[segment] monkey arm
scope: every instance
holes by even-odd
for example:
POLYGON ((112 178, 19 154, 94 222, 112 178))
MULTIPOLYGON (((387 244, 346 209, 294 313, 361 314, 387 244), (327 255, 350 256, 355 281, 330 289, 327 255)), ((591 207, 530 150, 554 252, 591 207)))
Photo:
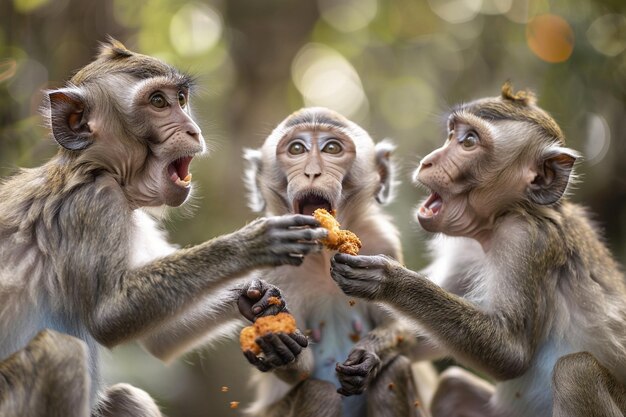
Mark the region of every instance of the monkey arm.
POLYGON ((207 296, 191 307, 184 313, 174 319, 167 322, 142 337, 140 341, 141 345, 153 355, 165 362, 169 362, 181 355, 222 335, 234 334, 236 329, 244 324, 242 318, 237 309, 237 300, 241 292, 241 286, 219 291, 211 296, 207 296))
POLYGON ((344 255, 338 255, 333 259, 331 275, 346 294, 386 302, 409 317, 417 321, 445 347, 454 354, 498 379, 509 379, 523 374, 528 367, 533 353, 532 333, 536 330, 532 327, 537 318, 528 316, 537 310, 532 297, 521 297, 518 304, 510 303, 507 310, 501 310, 494 312, 485 312, 469 302, 444 290, 419 273, 408 270, 391 258, 380 256, 367 257, 363 256, 351 257, 344 255))
POLYGON ((327 235, 325 230, 317 228, 318 222, 310 216, 292 215, 257 219, 236 232, 218 237, 193 247, 183 249, 134 269, 129 268, 129 257, 132 234, 136 232, 132 219, 132 213, 118 185, 113 179, 101 176, 94 183, 85 185, 67 198, 60 209, 57 222, 67 229, 66 234, 76 238, 61 240, 59 251, 67 256, 58 256, 57 274, 69 282, 63 289, 71 299, 80 300, 79 312, 94 337, 102 344, 109 347, 146 333, 162 323, 175 317, 209 293, 255 268, 287 264, 300 265, 305 254, 322 248, 316 241, 327 235))

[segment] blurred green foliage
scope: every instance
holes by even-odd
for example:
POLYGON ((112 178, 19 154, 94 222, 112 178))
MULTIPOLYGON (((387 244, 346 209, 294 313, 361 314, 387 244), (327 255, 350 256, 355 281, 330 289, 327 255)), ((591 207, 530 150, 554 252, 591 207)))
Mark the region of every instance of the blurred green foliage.
MULTIPOLYGON (((497 93, 502 83, 509 78, 518 88, 529 87, 539 95, 539 104, 553 114, 565 132, 570 146, 583 152, 587 158, 578 167, 583 179, 572 197, 590 207, 607 236, 609 245, 622 263, 626 258, 626 150, 626 12, 623 0, 298 0, 224 0, 202 1, 164 0, 4 0, 0 5, 0 176, 7 176, 17 168, 39 165, 56 151, 38 111, 44 89, 58 87, 96 54, 98 43, 111 34, 132 49, 161 58, 197 76, 200 90, 191 104, 212 150, 208 158, 196 161, 192 168, 197 189, 191 216, 173 216, 167 225, 174 241, 182 245, 194 244, 239 227, 256 216, 247 208, 242 181, 242 148, 258 147, 277 122, 302 105, 322 105, 336 109, 362 125, 377 140, 388 137, 396 142, 401 184, 399 196, 389 208, 403 232, 406 263, 413 268, 424 266, 424 235, 412 220, 412 208, 424 194, 410 185, 409 176, 420 158, 442 142, 445 111, 454 103, 497 93), (556 16, 566 23, 560 30, 554 23, 543 27, 537 16, 556 16)), ((234 415, 227 405, 230 400, 249 401, 251 391, 246 385, 248 370, 235 344, 228 342, 221 347, 189 356, 190 367, 179 362, 167 368, 131 346, 118 349, 108 361, 107 379, 133 381, 159 398, 169 416, 201 416, 234 415), (221 385, 232 385, 228 395, 220 392, 221 385)))

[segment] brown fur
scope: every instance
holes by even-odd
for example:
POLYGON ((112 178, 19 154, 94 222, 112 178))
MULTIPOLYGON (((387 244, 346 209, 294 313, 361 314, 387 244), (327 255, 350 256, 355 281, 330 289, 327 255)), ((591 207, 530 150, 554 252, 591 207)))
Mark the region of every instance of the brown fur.
POLYGON ((20 171, 0 184, 0 385, 0 410, 18 410, 5 415, 36 416, 45 415, 86 417, 92 408, 96 413, 149 417, 161 415, 153 401, 145 392, 126 385, 112 387, 99 395, 99 350, 152 334, 148 344, 168 339, 167 348, 179 352, 225 321, 238 318, 235 302, 247 294, 248 284, 239 284, 215 293, 217 289, 258 267, 302 263, 302 255, 322 248, 315 240, 326 236, 313 219, 302 216, 258 219, 236 232, 179 251, 169 244, 154 220, 140 209, 147 206, 181 205, 189 195, 190 184, 184 182, 190 158, 204 151, 204 140, 189 111, 187 77, 161 61, 129 51, 112 39, 95 61, 83 68, 66 87, 50 92, 47 113, 54 138, 61 146, 57 155, 42 166, 20 171), (192 309, 200 305, 204 307, 202 319, 212 323, 199 329, 186 323, 196 319, 192 309), (159 326, 179 324, 176 338, 159 326), (159 108, 151 99, 157 95, 168 104, 159 108))
POLYGON ((568 201, 565 193, 577 153, 561 146, 565 141, 555 121, 535 105, 527 93, 515 93, 506 85, 502 97, 481 99, 458 107, 450 121, 449 142, 423 159, 414 177, 433 193, 417 211, 420 224, 429 231, 443 235, 434 242, 435 260, 423 273, 410 271, 389 258, 337 256, 332 266, 334 277, 345 293, 387 303, 425 328, 440 348, 440 354, 448 354, 469 367, 488 375, 495 381, 495 389, 458 373, 443 380, 433 402, 434 415, 506 417, 622 415, 626 378, 626 285, 621 271, 584 209, 568 201), (463 147, 464 139, 471 134, 479 136, 475 146, 463 147))

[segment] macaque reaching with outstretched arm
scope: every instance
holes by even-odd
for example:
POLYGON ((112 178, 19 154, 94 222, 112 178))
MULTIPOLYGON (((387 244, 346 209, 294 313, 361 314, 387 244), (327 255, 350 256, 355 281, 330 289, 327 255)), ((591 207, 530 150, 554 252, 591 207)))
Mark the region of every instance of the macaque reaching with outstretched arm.
POLYGON ((500 97, 477 100, 454 108, 448 120, 448 136, 443 146, 424 157, 413 179, 432 192, 416 212, 419 223, 425 230, 447 236, 435 242, 435 262, 423 272, 411 272, 390 257, 337 255, 332 262, 332 276, 345 293, 391 306, 426 329, 442 353, 493 378, 495 387, 456 367, 445 372, 432 404, 432 416, 582 417, 623 416, 626 412, 626 284, 623 276, 584 209, 568 201, 565 194, 578 153, 564 146, 564 136, 554 120, 535 104, 534 96, 524 91, 515 93, 507 82, 500 97))
MULTIPOLYGON (((212 308, 204 310, 203 320, 216 322, 240 316, 236 304, 250 307, 244 314, 249 318, 280 307, 268 305, 269 298, 280 294, 275 287, 259 281, 248 283, 232 282, 259 267, 301 264, 307 253, 322 250, 317 240, 327 235, 312 216, 293 215, 258 219, 237 231, 180 251, 169 245, 154 220, 140 209, 150 206, 181 206, 191 191, 190 162, 205 150, 204 139, 189 110, 189 94, 193 84, 189 76, 156 59, 132 52, 114 39, 103 45, 97 59, 77 72, 66 87, 47 92, 46 116, 60 151, 42 167, 22 171, 0 183, 0 417, 161 416, 156 404, 145 392, 124 383, 99 392, 99 353, 101 346, 110 347, 142 336, 154 351, 163 325, 201 304, 212 308), (220 296, 206 298, 220 289, 220 296)), ((183 342, 192 344, 194 334, 184 331, 183 342)))
MULTIPOLYGON (((301 267, 280 266, 263 271, 262 277, 281 289, 297 322, 310 331, 311 346, 296 358, 305 337, 270 334, 257 340, 264 353, 259 357, 251 351, 245 352, 249 362, 265 373, 256 375, 258 397, 250 410, 253 415, 268 416, 320 417, 329 416, 414 416, 422 413, 412 378, 409 359, 400 353, 403 346, 415 344, 403 323, 386 314, 375 304, 361 301, 357 302, 345 296, 333 282, 329 274, 331 251, 308 255, 301 267)), ((308 215, 321 208, 333 212, 344 229, 354 232, 362 242, 361 254, 383 253, 395 259, 402 259, 398 231, 380 206, 391 198, 394 181, 391 154, 393 147, 387 140, 376 144, 362 128, 333 111, 323 108, 306 108, 295 112, 278 125, 258 150, 248 150, 245 155, 249 165, 246 178, 253 210, 272 215, 293 213, 308 215)))

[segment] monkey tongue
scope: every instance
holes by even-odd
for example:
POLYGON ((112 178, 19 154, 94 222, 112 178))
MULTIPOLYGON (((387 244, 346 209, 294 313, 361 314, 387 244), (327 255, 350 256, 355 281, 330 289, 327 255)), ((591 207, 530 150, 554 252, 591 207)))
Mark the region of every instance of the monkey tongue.
POLYGON ((443 201, 440 196, 436 193, 432 193, 429 197, 419 209, 419 214, 424 217, 433 217, 439 213, 443 205, 443 201))
POLYGON ((181 179, 178 174, 178 173, 175 169, 171 167, 168 171, 170 175, 170 179, 177 185, 183 188, 185 188, 189 187, 192 178, 192 174, 188 172, 184 179, 181 179))

